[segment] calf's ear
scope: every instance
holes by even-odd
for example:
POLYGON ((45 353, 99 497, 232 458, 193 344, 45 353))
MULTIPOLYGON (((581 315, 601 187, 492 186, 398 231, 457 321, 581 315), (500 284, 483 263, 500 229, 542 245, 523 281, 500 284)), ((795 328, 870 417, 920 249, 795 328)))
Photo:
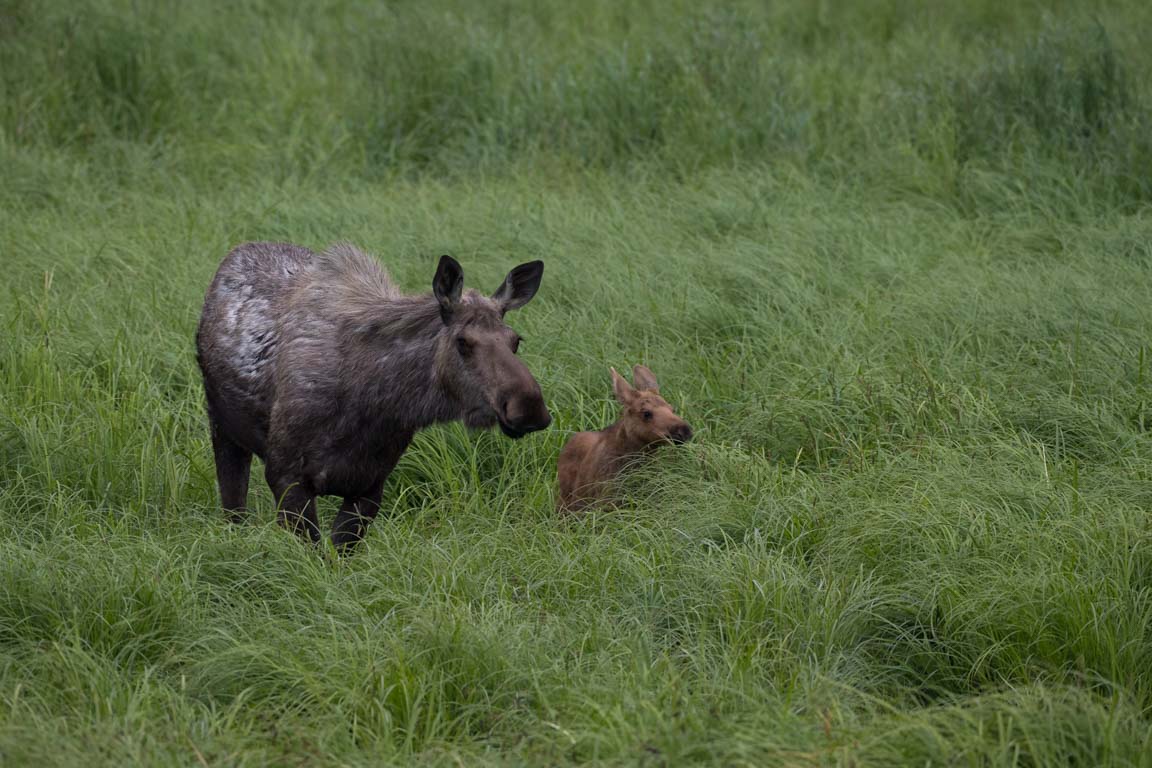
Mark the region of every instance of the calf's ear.
POLYGON ((619 402, 626 405, 630 403, 636 395, 636 390, 622 377, 617 372, 614 367, 610 368, 614 395, 619 402))
POLYGON ((463 274, 461 266, 455 259, 448 255, 442 255, 439 261, 433 281, 433 293, 440 305, 441 316, 445 324, 449 321, 456 305, 462 295, 463 283, 463 274))
POLYGON ((500 306, 502 313, 522 307, 532 299, 538 290, 543 274, 543 262, 538 260, 519 265, 510 271, 497 291, 492 295, 492 299, 500 306))
POLYGON ((659 393, 659 385, 655 376, 651 370, 645 366, 641 365, 635 365, 633 369, 633 381, 636 389, 641 390, 649 390, 659 393))

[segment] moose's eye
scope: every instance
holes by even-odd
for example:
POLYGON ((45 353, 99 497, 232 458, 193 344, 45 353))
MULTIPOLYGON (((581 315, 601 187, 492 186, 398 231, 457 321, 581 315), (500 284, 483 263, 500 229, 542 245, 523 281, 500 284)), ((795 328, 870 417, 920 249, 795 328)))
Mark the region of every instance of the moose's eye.
POLYGON ((642 413, 642 417, 645 422, 650 422, 653 417, 653 413, 649 410, 643 410, 642 413))
POLYGON ((472 351, 472 345, 463 335, 456 338, 457 350, 461 356, 469 356, 472 351))

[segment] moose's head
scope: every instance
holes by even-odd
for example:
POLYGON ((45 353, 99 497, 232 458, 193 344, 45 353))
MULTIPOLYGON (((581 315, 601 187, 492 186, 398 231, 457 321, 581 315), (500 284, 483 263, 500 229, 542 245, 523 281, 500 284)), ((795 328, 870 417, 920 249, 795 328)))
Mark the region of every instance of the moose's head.
POLYGON ((466 426, 481 428, 498 424, 506 436, 517 438, 549 426, 551 419, 539 385, 527 367, 517 356, 522 337, 504 322, 505 314, 528 303, 537 292, 543 273, 543 261, 534 261, 520 265, 510 271, 498 289, 490 297, 472 289, 464 290, 462 268, 455 259, 446 255, 441 257, 433 282, 433 294, 438 302, 443 326, 437 338, 437 366, 441 383, 462 409, 466 426))
POLYGON ((663 443, 684 443, 691 439, 693 431, 689 424, 677 415, 670 404, 660 396, 658 383, 652 371, 642 364, 633 367, 633 379, 635 386, 631 385, 612 367, 611 371, 614 395, 624 408, 620 421, 621 427, 630 440, 644 446, 657 445, 663 443))

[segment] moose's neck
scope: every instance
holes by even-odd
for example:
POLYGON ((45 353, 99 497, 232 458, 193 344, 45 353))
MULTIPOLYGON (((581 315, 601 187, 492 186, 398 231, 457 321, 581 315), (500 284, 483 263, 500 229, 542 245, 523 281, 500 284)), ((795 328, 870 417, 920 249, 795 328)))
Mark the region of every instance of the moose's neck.
POLYGON ((434 423, 459 417, 459 407, 440 384, 436 362, 440 321, 437 315, 434 325, 410 331, 402 336, 376 337, 365 340, 353 354, 346 357, 349 395, 362 403, 370 404, 374 412, 387 415, 388 419, 399 427, 415 431, 434 423))
POLYGON ((617 458, 621 458, 643 452, 648 445, 629 433, 623 420, 619 420, 603 430, 607 436, 607 440, 610 452, 617 458))

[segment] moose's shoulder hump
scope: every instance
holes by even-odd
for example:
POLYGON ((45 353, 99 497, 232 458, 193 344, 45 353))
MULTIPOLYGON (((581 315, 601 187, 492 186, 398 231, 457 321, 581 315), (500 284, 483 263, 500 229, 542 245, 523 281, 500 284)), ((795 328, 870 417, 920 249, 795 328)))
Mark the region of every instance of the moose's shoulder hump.
POLYGON ((400 291, 379 261, 350 243, 340 242, 330 246, 317 256, 317 267, 323 279, 342 284, 349 289, 387 299, 399 297, 400 291))

